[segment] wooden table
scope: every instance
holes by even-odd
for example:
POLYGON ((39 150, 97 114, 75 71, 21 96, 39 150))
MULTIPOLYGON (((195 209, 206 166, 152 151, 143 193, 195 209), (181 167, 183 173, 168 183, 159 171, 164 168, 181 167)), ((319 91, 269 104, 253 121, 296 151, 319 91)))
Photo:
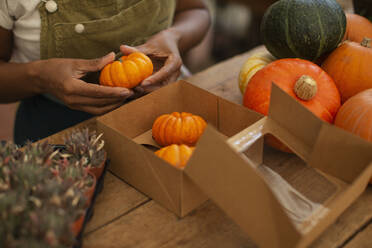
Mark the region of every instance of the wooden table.
MULTIPOLYGON (((177 247, 190 248, 207 247, 215 248, 256 247, 250 240, 248 236, 212 202, 208 201, 189 215, 182 219, 173 214, 130 186, 110 172, 106 174, 104 189, 97 199, 94 216, 85 229, 84 238, 84 247, 102 247, 171 248, 177 247)), ((372 233, 372 187, 368 187, 362 196, 317 240, 312 244, 312 248, 324 247, 329 248, 343 247, 352 248, 372 247, 372 241, 369 237, 372 233)), ((192 83, 234 102, 241 103, 242 97, 237 86, 237 78, 240 67, 247 57, 262 47, 251 51, 214 66, 187 79, 192 83)), ((294 160, 289 156, 276 153, 268 154, 268 159, 273 163, 289 163, 294 160)))

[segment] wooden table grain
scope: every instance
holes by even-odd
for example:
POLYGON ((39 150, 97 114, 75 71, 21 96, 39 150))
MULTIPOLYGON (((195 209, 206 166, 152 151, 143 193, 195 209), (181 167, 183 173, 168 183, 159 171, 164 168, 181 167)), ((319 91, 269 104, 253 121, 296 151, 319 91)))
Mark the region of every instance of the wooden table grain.
MULTIPOLYGON (((104 189, 96 201, 94 215, 84 231, 83 247, 108 247, 169 248, 173 247, 194 248, 214 248, 218 247, 229 248, 251 248, 256 247, 246 234, 212 202, 208 201, 186 217, 181 219, 129 185, 110 172, 106 174, 104 189)), ((368 187, 361 197, 344 212, 333 225, 328 228, 311 246, 312 248, 361 247, 372 247, 372 242, 369 237, 372 233, 372 188, 368 187)), ((237 86, 237 77, 242 63, 253 53, 264 48, 260 47, 216 65, 187 79, 187 81, 236 103, 241 103, 242 97, 237 86)), ((273 150, 267 154, 270 163, 282 163, 290 161, 290 155, 279 155, 273 150)))

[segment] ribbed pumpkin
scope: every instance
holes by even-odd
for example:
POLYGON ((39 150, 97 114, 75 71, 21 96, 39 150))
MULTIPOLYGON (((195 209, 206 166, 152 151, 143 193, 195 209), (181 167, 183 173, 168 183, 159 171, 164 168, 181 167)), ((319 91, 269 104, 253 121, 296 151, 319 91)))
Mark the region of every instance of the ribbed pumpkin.
POLYGON ((335 121, 335 125, 353 133, 371 142, 372 142, 372 89, 368 89, 352 97, 345 102, 340 109, 337 114, 335 121))
POLYGON ((355 14, 348 13, 347 15, 346 13, 347 21, 347 25, 346 32, 343 40, 347 40, 356 42, 361 43, 365 37, 369 37, 372 38, 372 22, 370 21, 366 18, 362 16, 355 14))
POLYGON ((140 52, 136 52, 126 56, 122 56, 119 60, 109 64, 105 66, 101 72, 100 77, 100 84, 106 86, 132 88, 136 86, 146 78, 153 74, 153 66, 152 62, 150 58, 144 54, 140 52))
MULTIPOLYGON (((359 93, 346 101, 339 110, 335 119, 335 125, 341 128, 361 137, 368 141, 372 142, 372 88, 359 93)), ((372 178, 369 183, 372 184, 372 178)))
POLYGON ((205 120, 199 116, 190 113, 184 112, 180 113, 178 112, 174 112, 170 114, 165 114, 158 117, 155 121, 152 127, 152 135, 155 141, 161 146, 165 146, 173 144, 185 144, 189 146, 194 146, 203 132, 206 126, 205 120))
POLYGON ((332 50, 337 47, 344 35, 346 28, 346 17, 344 12, 340 5, 334 0, 280 0, 271 5, 266 11, 261 24, 261 38, 263 43, 270 52, 277 58, 300 58, 314 61, 323 54, 332 50))
POLYGON ((265 51, 266 52, 259 52, 254 54, 247 59, 240 70, 238 82, 239 84, 239 88, 242 94, 244 94, 245 90, 246 87, 253 75, 258 71, 271 62, 275 60, 275 59, 269 52, 265 51))
POLYGON ((354 42, 346 41, 331 53, 327 58, 322 65, 322 67, 334 80, 340 92, 341 96, 343 102, 360 92, 370 88, 372 88, 372 55, 371 40, 365 39, 361 44, 354 42))
POLYGON ((186 145, 178 145, 174 144, 169 146, 164 147, 154 153, 158 156, 163 159, 172 165, 178 168, 184 168, 192 154, 194 147, 190 147, 186 145))
MULTIPOLYGON (((243 105, 255 111, 265 115, 268 114, 270 100, 271 88, 272 83, 274 83, 320 118, 330 123, 333 123, 334 118, 340 106, 340 95, 331 77, 318 66, 310 61, 299 59, 280 59, 271 63, 256 73, 252 78, 247 86, 243 101, 243 105)), ((290 150, 275 139, 268 138, 267 142, 274 147, 283 151, 289 152, 290 150)))

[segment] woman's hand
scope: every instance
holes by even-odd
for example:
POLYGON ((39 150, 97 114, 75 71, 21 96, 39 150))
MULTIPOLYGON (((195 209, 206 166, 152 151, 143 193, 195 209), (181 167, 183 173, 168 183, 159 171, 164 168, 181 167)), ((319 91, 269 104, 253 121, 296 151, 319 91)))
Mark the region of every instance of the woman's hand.
POLYGON ((147 78, 138 86, 134 90, 136 94, 136 97, 149 93, 159 88, 172 82, 176 81, 180 74, 180 69, 182 65, 182 61, 178 47, 177 43, 179 38, 175 33, 170 31, 170 28, 159 33, 154 36, 144 44, 136 47, 132 47, 124 45, 120 47, 121 52, 125 55, 138 51, 143 53, 150 57, 154 65, 154 69, 155 73, 151 76, 147 78))
POLYGON ((83 82, 80 78, 87 74, 86 73, 100 70, 107 64, 113 61, 115 56, 113 52, 101 58, 92 60, 72 59, 51 59, 38 61, 33 63, 36 72, 36 76, 42 89, 42 93, 48 93, 54 96, 60 100, 71 109, 79 110, 96 115, 100 115, 108 112, 122 105, 125 100, 133 94, 133 92, 125 88, 113 87, 109 87, 83 82))
POLYGON ((134 90, 137 97, 141 95, 155 90, 171 82, 176 81, 180 73, 180 69, 182 65, 182 60, 180 54, 183 54, 199 43, 207 32, 210 24, 209 13, 205 5, 202 0, 178 0, 173 24, 171 27, 156 34, 144 44, 136 47, 135 48, 124 45, 120 47, 121 52, 126 55, 139 50, 140 51, 148 55, 153 61, 156 73, 146 79, 138 86, 134 90), (156 66, 160 64, 164 66, 160 68, 156 66))

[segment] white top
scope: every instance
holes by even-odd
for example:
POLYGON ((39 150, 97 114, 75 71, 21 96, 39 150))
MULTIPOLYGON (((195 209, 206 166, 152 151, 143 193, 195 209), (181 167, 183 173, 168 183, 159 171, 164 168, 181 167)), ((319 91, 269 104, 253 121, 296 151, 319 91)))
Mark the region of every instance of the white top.
POLYGON ((20 62, 20 63, 32 61, 40 59, 40 36, 41 22, 39 12, 37 6, 41 0, 0 0, 0 26, 5 29, 13 31, 14 37, 14 47, 10 62, 20 62))

